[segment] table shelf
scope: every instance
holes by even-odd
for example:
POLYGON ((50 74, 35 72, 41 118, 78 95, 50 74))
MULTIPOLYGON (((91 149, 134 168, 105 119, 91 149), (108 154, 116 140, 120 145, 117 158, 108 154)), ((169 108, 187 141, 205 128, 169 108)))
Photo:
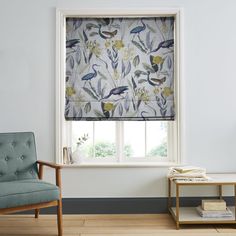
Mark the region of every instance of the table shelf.
POLYGON ((180 224, 236 224, 236 206, 231 206, 229 207, 233 214, 232 217, 227 217, 211 218, 201 217, 198 213, 195 207, 182 207, 180 201, 180 187, 197 186, 214 186, 218 187, 218 198, 222 200, 222 186, 230 185, 230 186, 234 187, 234 191, 235 205, 236 203, 236 174, 209 174, 210 179, 205 181, 175 180, 168 178, 168 209, 176 223, 176 228, 179 229, 180 224), (172 206, 172 184, 174 184, 176 188, 175 196, 176 202, 175 206, 172 206))
MULTIPOLYGON (((179 222, 183 224, 221 224, 222 222, 235 223, 235 216, 234 211, 235 213, 235 207, 229 207, 229 209, 233 212, 232 217, 228 217, 212 218, 201 217, 198 213, 196 209, 196 207, 180 207, 179 210, 179 222)), ((176 207, 171 207, 170 209, 171 213, 176 219, 176 207)))

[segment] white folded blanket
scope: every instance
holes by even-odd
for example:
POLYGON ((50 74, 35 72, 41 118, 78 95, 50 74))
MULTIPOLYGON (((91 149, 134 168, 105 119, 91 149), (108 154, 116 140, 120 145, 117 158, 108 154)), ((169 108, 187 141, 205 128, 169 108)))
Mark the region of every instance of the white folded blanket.
POLYGON ((185 166, 181 167, 170 167, 168 171, 167 177, 174 179, 187 178, 207 178, 206 174, 206 170, 207 169, 198 167, 192 166, 185 166))

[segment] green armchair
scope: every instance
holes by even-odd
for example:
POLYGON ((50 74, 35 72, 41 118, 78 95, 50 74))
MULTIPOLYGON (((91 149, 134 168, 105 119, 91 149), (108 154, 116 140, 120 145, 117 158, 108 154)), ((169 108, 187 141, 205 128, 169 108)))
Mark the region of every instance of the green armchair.
POLYGON ((62 236, 62 211, 61 188, 61 179, 60 174, 61 166, 54 164, 41 161, 37 161, 34 133, 29 132, 21 132, 17 133, 0 133, 0 214, 6 214, 21 211, 35 209, 35 218, 38 218, 39 214, 39 209, 53 206, 57 206, 58 235, 62 236), (56 172, 56 185, 48 183, 42 180, 43 174, 43 166, 54 168, 56 172))

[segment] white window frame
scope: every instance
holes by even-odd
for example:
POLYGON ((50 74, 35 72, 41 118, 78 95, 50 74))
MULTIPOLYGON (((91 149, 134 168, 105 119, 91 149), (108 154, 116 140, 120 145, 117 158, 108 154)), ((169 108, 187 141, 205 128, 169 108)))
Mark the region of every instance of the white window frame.
MULTIPOLYGON (((168 122, 168 144, 171 148, 168 147, 168 156, 171 156, 170 162, 163 162, 165 163, 157 162, 155 163, 149 162, 151 166, 158 165, 158 166, 180 164, 182 159, 183 153, 181 144, 183 139, 181 130, 183 122, 180 118, 180 77, 182 80, 182 70, 179 65, 182 65, 182 58, 180 55, 180 47, 182 50, 182 28, 181 30, 182 22, 182 11, 180 8, 162 9, 154 9, 130 10, 124 9, 120 10, 114 9, 104 9, 106 10, 99 9, 87 9, 73 10, 57 9, 56 12, 56 87, 56 107, 55 138, 56 142, 55 149, 57 163, 62 164, 63 162, 63 146, 72 146, 69 142, 71 135, 70 122, 65 121, 64 115, 65 93, 65 51, 65 21, 66 17, 94 17, 98 18, 111 17, 150 17, 171 16, 175 17, 175 77, 175 84, 174 90, 175 97, 175 111, 176 115, 174 121, 168 122)), ((137 163, 135 162, 129 163, 122 161, 122 163, 118 162, 110 164, 117 166, 129 165, 138 166, 142 165, 145 166, 146 164, 142 162, 137 163)), ((92 165, 96 165, 98 163, 92 163, 92 165)), ((105 166, 106 162, 101 164, 105 166)))
MULTIPOLYGON (((136 156, 134 157, 126 157, 122 155, 122 151, 124 151, 124 125, 123 121, 113 121, 117 123, 115 123, 115 129, 116 156, 112 157, 96 158, 91 156, 91 157, 84 158, 80 161, 83 163, 115 163, 113 164, 119 163, 117 164, 124 163, 151 163, 155 162, 159 163, 160 162, 164 163, 169 162, 169 163, 174 161, 174 159, 170 158, 169 151, 168 149, 168 153, 167 160, 163 162, 163 157, 150 157, 146 156, 147 152, 147 129, 146 122, 148 122, 147 120, 145 123, 145 157, 136 156)), ((69 147, 73 146, 74 145, 70 142, 72 141, 72 136, 70 135, 72 132, 73 127, 72 126, 72 121, 68 121, 68 134, 69 132, 67 143, 69 147)), ((172 121, 168 123, 167 144, 168 146, 170 141, 170 136, 174 132, 170 132, 170 129, 174 129, 172 127, 172 121)), ((90 121, 93 126, 93 145, 95 144, 94 139, 94 133, 96 132, 96 128, 94 128, 94 123, 90 121)), ((108 121, 106 122, 110 122, 112 121, 108 121)))

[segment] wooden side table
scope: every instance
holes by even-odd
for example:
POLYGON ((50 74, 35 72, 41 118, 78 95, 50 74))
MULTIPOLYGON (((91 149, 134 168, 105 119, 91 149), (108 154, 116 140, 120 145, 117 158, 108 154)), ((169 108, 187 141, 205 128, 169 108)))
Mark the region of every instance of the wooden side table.
POLYGON ((176 229, 179 229, 180 224, 236 224, 236 174, 208 174, 211 180, 204 181, 198 182, 200 181, 182 180, 172 180, 168 177, 168 209, 176 223, 176 229), (196 207, 180 207, 180 187, 195 186, 216 186, 218 189, 218 196, 216 197, 222 198, 222 186, 226 185, 230 185, 234 187, 234 195, 235 201, 234 206, 228 206, 231 211, 232 211, 233 215, 232 217, 212 218, 204 218, 200 216, 196 210, 196 207), (171 203, 172 193, 172 182, 175 186, 175 193, 176 203, 174 208, 171 203))

